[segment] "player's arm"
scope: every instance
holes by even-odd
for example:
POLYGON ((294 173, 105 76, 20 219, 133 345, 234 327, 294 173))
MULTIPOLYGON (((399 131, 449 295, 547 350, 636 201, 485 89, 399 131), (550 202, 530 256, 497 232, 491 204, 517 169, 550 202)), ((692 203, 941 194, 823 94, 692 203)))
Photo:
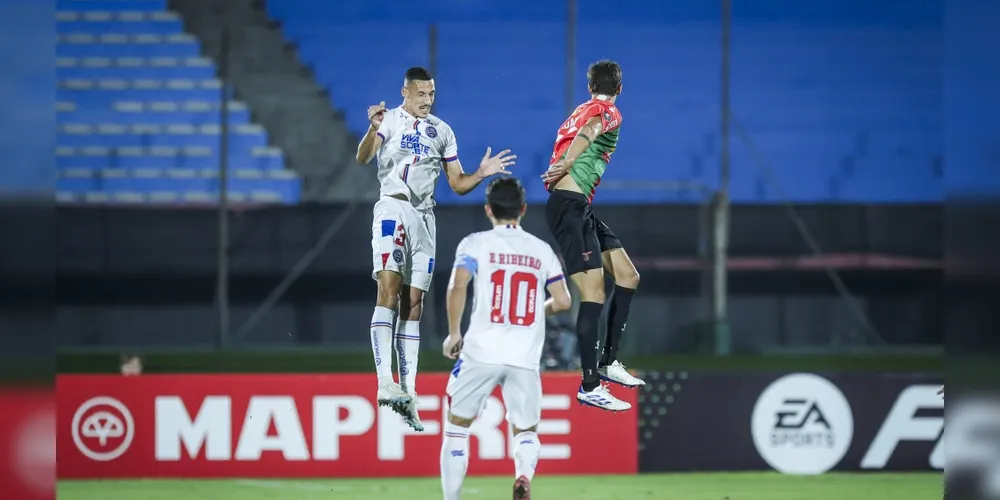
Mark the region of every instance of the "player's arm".
POLYGON ((467 243, 463 241, 459 246, 455 262, 449 282, 446 295, 446 306, 448 322, 448 335, 443 344, 443 354, 453 360, 457 358, 461 348, 461 323, 467 299, 468 286, 477 269, 477 260, 463 250, 467 243))
POLYGON ((385 138, 381 128, 386 111, 385 104, 386 103, 382 102, 378 105, 369 107, 368 114, 370 125, 365 135, 359 144, 356 155, 356 161, 363 165, 368 164, 373 158, 376 152, 381 146, 385 138))
POLYGON ((590 146, 593 142, 603 131, 602 121, 600 117, 596 116, 590 118, 582 128, 578 132, 566 153, 563 161, 570 169, 575 162, 590 146))
POLYGON ((604 130, 601 118, 597 116, 592 116, 578 132, 563 158, 552 164, 540 177, 546 182, 556 182, 563 177, 568 174, 575 162, 590 146, 593 142, 604 130))
POLYGON ((550 250, 549 262, 547 269, 546 290, 550 296, 545 302, 545 312, 546 316, 555 315, 570 309, 572 305, 571 298, 561 264, 557 256, 550 250))
POLYGON ((572 307, 571 297, 564 277, 561 275, 555 278, 550 278, 547 282, 546 289, 551 296, 545 302, 545 312, 546 316, 551 316, 568 310, 572 307))
POLYGON ((457 157, 446 163, 446 174, 449 185, 456 194, 464 195, 473 190, 479 185, 486 176, 481 171, 477 171, 471 174, 465 173, 460 161, 457 157))
POLYGON ((457 142, 453 131, 449 127, 446 137, 444 154, 445 172, 449 185, 456 194, 464 195, 473 190, 488 176, 499 173, 509 173, 504 169, 515 164, 516 155, 511 155, 509 150, 505 150, 492 157, 490 156, 491 148, 487 148, 486 152, 479 165, 478 169, 473 173, 469 174, 465 172, 458 157, 457 142))

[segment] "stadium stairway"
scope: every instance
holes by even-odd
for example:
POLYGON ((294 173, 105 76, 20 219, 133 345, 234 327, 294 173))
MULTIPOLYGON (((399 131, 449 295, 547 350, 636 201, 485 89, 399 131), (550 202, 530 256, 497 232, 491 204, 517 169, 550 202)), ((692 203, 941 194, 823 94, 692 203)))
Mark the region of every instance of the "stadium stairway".
MULTIPOLYGON (((198 39, 186 33, 179 15, 166 9, 165 0, 57 0, 57 143, 57 201, 65 203, 214 203, 218 201, 221 139, 220 106, 223 90, 212 61, 203 57, 198 39)), ((282 151, 271 146, 266 128, 253 122, 247 104, 232 100, 228 137, 231 198, 237 202, 272 203, 295 203, 299 200, 300 182, 295 172, 285 169, 282 151)))
POLYGON ((286 42, 279 28, 269 20, 259 3, 252 0, 171 0, 170 5, 182 15, 189 30, 199 37, 207 54, 217 61, 223 61, 223 32, 230 32, 228 47, 228 79, 235 87, 238 95, 249 103, 258 118, 267 128, 273 141, 286 152, 288 165, 303 177, 302 199, 309 201, 346 201, 377 198, 377 185, 371 172, 357 165, 353 155, 359 138, 350 132, 340 115, 334 110, 324 88, 317 85, 309 69, 301 64, 293 47, 286 42))

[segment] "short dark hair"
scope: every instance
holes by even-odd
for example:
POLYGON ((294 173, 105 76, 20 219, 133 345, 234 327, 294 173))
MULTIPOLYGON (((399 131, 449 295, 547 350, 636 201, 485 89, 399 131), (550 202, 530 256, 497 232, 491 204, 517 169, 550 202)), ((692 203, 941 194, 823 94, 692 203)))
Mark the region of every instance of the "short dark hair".
POLYGON ((515 178, 507 176, 497 178, 490 182, 487 188, 486 197, 487 203, 491 210, 494 217, 499 220, 514 220, 521 216, 525 203, 525 190, 519 181, 515 178))
POLYGON ((620 65, 612 60, 604 59, 591 64, 588 68, 587 72, 588 86, 590 91, 595 94, 610 95, 618 95, 621 86, 622 78, 622 71, 620 65))
POLYGON ((430 73, 426 68, 420 67, 411 67, 406 72, 404 81, 406 85, 413 81, 429 81, 433 79, 430 73))

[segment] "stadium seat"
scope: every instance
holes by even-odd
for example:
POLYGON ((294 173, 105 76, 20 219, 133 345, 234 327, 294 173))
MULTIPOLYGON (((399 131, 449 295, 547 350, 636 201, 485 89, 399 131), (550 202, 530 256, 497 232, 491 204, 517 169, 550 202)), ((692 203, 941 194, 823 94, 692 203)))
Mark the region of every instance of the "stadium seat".
MULTIPOLYGON (((733 200, 751 203, 826 203, 851 199, 892 202, 929 200, 936 194, 933 176, 920 181, 885 183, 911 164, 928 164, 941 154, 941 31, 924 5, 910 4, 887 13, 850 0, 838 11, 782 0, 743 6, 734 14, 730 88, 735 124, 731 131, 733 200)), ((293 42, 353 131, 361 134, 367 125, 364 107, 382 100, 396 106, 401 71, 408 66, 430 64, 430 25, 436 23, 435 66, 439 94, 435 112, 454 127, 463 156, 477 155, 484 146, 511 147, 519 156, 517 174, 526 180, 530 200, 543 201, 546 193, 531 182, 546 165, 558 124, 566 117, 566 13, 563 5, 517 0, 503 4, 444 0, 419 11, 387 9, 367 2, 325 2, 321 0, 267 1, 267 13, 281 24, 287 39, 293 42), (379 32, 379 43, 357 46, 357 42, 379 32), (345 79, 343 67, 355 69, 345 79)), ((610 56, 624 65, 624 92, 617 102, 623 113, 622 138, 604 179, 625 185, 682 181, 717 187, 719 154, 720 36, 718 5, 694 1, 624 4, 610 10, 593 0, 579 0, 572 103, 587 99, 585 73, 588 63, 610 56)), ((622 187, 598 191, 596 203, 695 202, 701 195, 680 191, 622 187)), ((478 203, 476 195, 458 197, 442 188, 437 195, 441 203, 478 203)))
MULTIPOLYGON (((167 9, 166 0, 57 0, 56 28, 59 36, 56 53, 57 99, 57 201, 81 203, 214 203, 218 200, 221 141, 221 108, 223 90, 212 61, 202 56, 198 39, 184 32, 181 16, 167 9)), ((301 186, 294 172, 285 169, 282 151, 269 146, 267 132, 253 122, 248 107, 239 101, 229 101, 228 150, 229 188, 235 201, 270 203, 297 203, 301 186)))

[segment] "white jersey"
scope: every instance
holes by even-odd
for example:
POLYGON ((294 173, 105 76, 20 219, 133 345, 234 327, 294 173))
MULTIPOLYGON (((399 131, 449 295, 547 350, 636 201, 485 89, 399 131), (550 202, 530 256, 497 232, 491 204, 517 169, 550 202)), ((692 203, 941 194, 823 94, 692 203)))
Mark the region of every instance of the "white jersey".
POLYGON ((377 133, 382 139, 382 144, 377 152, 378 178, 381 184, 380 195, 387 196, 402 194, 407 196, 413 206, 421 210, 433 208, 436 183, 446 162, 456 161, 458 153, 456 138, 450 126, 432 114, 419 120, 400 106, 386 111, 377 133))
POLYGON ((467 268, 473 274, 474 302, 468 330, 464 336, 462 356, 478 362, 539 370, 546 329, 544 305, 546 286, 564 278, 560 261, 548 243, 511 224, 472 234, 463 239, 457 248, 455 266, 467 268))

